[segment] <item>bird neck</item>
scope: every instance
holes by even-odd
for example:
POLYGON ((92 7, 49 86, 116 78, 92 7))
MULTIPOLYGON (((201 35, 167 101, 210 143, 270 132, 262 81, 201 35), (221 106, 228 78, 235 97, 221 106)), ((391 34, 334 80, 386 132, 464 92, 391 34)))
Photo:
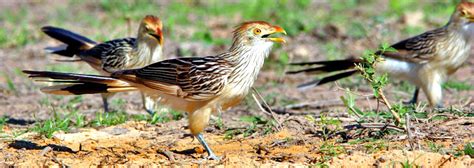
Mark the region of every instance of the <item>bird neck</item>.
POLYGON ((473 39, 472 35, 474 31, 474 24, 468 23, 467 23, 461 18, 455 14, 452 15, 450 20, 443 28, 447 30, 449 38, 450 37, 461 38, 467 42, 469 42, 473 39))
POLYGON ((136 43, 131 55, 134 57, 131 57, 129 62, 128 67, 133 68, 139 68, 162 60, 162 46, 155 41, 157 40, 139 36, 136 43))
POLYGON ((243 45, 237 46, 233 46, 228 53, 222 55, 225 59, 233 64, 233 69, 229 77, 229 83, 233 83, 237 90, 238 89, 242 91, 242 93, 247 93, 253 84, 257 77, 259 72, 263 66, 265 58, 269 55, 272 45, 272 43, 268 42, 267 43, 258 45, 248 46, 243 45))

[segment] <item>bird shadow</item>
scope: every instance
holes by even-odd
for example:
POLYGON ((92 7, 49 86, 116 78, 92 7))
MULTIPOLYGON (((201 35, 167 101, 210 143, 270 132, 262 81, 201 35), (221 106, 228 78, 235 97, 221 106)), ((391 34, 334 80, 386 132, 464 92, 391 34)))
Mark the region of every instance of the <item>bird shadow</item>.
POLYGON ((51 147, 53 151, 65 152, 72 153, 77 153, 77 151, 75 151, 68 147, 59 145, 51 144, 50 144, 43 146, 37 144, 29 141, 21 140, 16 140, 9 144, 9 147, 17 149, 36 150, 41 150, 47 147, 51 147))
POLYGON ((195 150, 196 149, 186 149, 184 150, 179 151, 177 150, 172 150, 171 152, 178 154, 185 155, 191 155, 197 153, 195 150))
POLYGON ((36 122, 37 121, 31 120, 19 119, 8 117, 10 116, 5 116, 6 121, 4 122, 8 124, 19 125, 23 126, 30 125, 36 122))

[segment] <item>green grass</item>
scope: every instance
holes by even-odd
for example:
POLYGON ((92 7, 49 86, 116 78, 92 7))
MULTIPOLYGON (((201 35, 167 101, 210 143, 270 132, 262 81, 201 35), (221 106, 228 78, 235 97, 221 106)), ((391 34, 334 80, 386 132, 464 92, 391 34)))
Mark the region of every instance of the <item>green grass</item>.
POLYGON ((321 155, 319 159, 318 158, 318 162, 323 163, 323 164, 326 163, 332 159, 332 158, 344 153, 346 153, 346 151, 344 147, 343 146, 339 146, 332 143, 326 142, 324 142, 320 147, 318 151, 321 155))
POLYGON ((71 121, 71 116, 69 115, 62 117, 53 109, 53 117, 42 122, 38 123, 34 124, 36 125, 30 130, 38 133, 44 136, 47 138, 52 138, 54 133, 58 131, 69 131, 72 124, 71 121))
POLYGON ((121 124, 126 122, 128 118, 127 114, 123 112, 108 112, 106 113, 100 112, 98 113, 97 113, 95 118, 90 122, 90 125, 94 127, 100 127, 111 126, 121 124))
POLYGON ((6 85, 8 90, 13 92, 16 93, 17 91, 16 87, 13 81, 7 73, 3 73, 3 75, 6 81, 6 85))
MULTIPOLYGON (((435 20, 431 18, 446 18, 444 22, 436 24, 444 24, 448 19, 454 8, 455 2, 446 0, 422 3, 412 0, 389 0, 388 11, 358 10, 358 15, 353 15, 354 9, 361 7, 373 8, 374 5, 379 5, 376 1, 338 0, 328 2, 329 8, 317 6, 310 0, 297 0, 293 1, 283 0, 270 1, 266 0, 221 1, 217 0, 203 1, 173 1, 166 3, 157 3, 151 0, 120 1, 106 0, 101 0, 97 3, 93 1, 70 1, 64 6, 51 7, 52 12, 48 13, 46 22, 53 25, 66 27, 73 29, 77 26, 86 27, 90 30, 113 29, 107 33, 87 33, 94 40, 102 41, 120 37, 128 36, 126 29, 120 28, 127 24, 127 17, 134 24, 138 23, 144 15, 151 14, 160 16, 164 23, 168 38, 185 41, 193 40, 206 42, 215 45, 230 44, 229 38, 222 39, 212 37, 209 33, 209 28, 206 21, 216 17, 233 18, 242 18, 242 20, 266 20, 284 27, 291 36, 310 31, 316 28, 321 28, 328 24, 332 24, 349 28, 347 32, 350 37, 361 38, 367 35, 366 29, 374 27, 371 24, 367 25, 367 21, 382 22, 392 16, 399 17, 409 11, 421 10, 425 15, 427 20, 435 20), (182 38, 174 32, 176 26, 191 26, 199 30, 191 37, 182 38)), ((39 20, 27 5, 16 9, 6 10, 0 13, 0 20, 4 21, 4 29, 0 29, 0 46, 4 47, 23 46, 38 39, 40 32, 36 30, 42 25, 33 24, 39 20)), ((236 23, 224 25, 229 28, 234 27, 236 23)), ((410 28, 404 33, 418 32, 410 28)), ((136 30, 132 30, 134 36, 136 30)))
POLYGON ((243 116, 239 119, 243 122, 249 123, 246 127, 242 129, 238 129, 226 130, 224 134, 224 139, 232 139, 236 136, 239 135, 243 135, 243 137, 247 137, 255 134, 264 135, 274 132, 274 128, 276 124, 275 120, 266 119, 260 116, 243 116))
POLYGON ((472 159, 474 156, 474 142, 467 142, 462 149, 458 150, 454 155, 457 157, 467 155, 471 157, 472 159))
POLYGON ((408 159, 407 159, 404 161, 394 161, 390 164, 392 164, 392 167, 397 167, 394 165, 399 165, 403 168, 415 168, 422 167, 416 164, 415 163, 416 160, 422 156, 423 155, 420 155, 418 156, 411 161, 408 159))
POLYGON ((7 123, 8 119, 6 116, 2 116, 1 118, 0 116, 0 133, 3 132, 3 128, 6 123, 7 123))
POLYGON ((321 119, 318 121, 312 116, 310 115, 305 116, 306 119, 311 122, 314 123, 320 127, 321 132, 323 140, 327 140, 338 131, 342 129, 342 123, 340 120, 327 117, 326 114, 322 114, 319 118, 321 119))
POLYGON ((444 149, 443 145, 439 145, 432 141, 428 141, 428 148, 429 148, 431 152, 442 153, 443 155, 442 151, 443 153, 444 149))
POLYGON ((448 89, 453 89, 459 91, 464 91, 473 90, 474 88, 474 86, 471 84, 467 82, 453 81, 450 81, 446 82, 443 86, 443 88, 447 89, 450 88, 448 89))

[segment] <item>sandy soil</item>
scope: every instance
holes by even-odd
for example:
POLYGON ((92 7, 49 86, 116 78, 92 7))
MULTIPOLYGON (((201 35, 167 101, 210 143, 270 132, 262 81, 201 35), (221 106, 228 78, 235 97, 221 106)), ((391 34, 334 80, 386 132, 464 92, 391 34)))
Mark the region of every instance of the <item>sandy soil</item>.
MULTIPOLYGON (((323 154, 320 152, 322 141, 313 135, 290 131, 286 129, 268 135, 243 138, 239 137, 229 140, 224 139, 224 135, 212 133, 205 133, 205 136, 217 155, 221 156, 223 160, 217 161, 204 159, 206 155, 197 141, 192 139, 184 128, 185 120, 159 125, 151 125, 144 122, 129 122, 116 126, 97 129, 90 128, 77 130, 72 133, 56 133, 52 139, 44 139, 34 133, 28 133, 11 140, 0 143, 0 155, 2 159, 0 163, 4 166, 28 167, 33 166, 39 167, 46 166, 51 167, 70 166, 74 167, 107 166, 114 165, 120 167, 137 167, 141 166, 152 167, 166 167, 170 166, 185 167, 215 166, 220 167, 296 167, 314 165, 323 154)), ((357 150, 358 146, 363 146, 363 143, 352 145, 341 145, 349 152, 330 159, 328 163, 333 167, 370 167, 374 166, 381 167, 400 167, 401 163, 406 162, 425 167, 474 167, 474 160, 468 156, 457 157, 419 150, 411 151, 403 150, 406 141, 398 141, 396 142, 388 142, 386 147, 378 151, 371 153, 357 150)), ((452 140, 446 140, 439 143, 447 145, 452 144, 452 140)), ((8 127, 3 129, 8 133, 8 127)))

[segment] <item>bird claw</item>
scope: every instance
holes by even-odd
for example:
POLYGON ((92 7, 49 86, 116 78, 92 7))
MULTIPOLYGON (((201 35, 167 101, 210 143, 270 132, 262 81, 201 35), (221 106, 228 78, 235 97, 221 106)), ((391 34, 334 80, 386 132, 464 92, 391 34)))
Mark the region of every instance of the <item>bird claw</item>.
POLYGON ((403 101, 402 103, 405 105, 416 105, 417 101, 412 99, 408 101, 403 101))
POLYGON ((443 106, 445 105, 439 104, 437 106, 436 104, 435 110, 442 111, 446 110, 447 109, 443 106))
POLYGON ((214 160, 218 161, 222 158, 215 155, 216 154, 212 154, 208 156, 207 159, 210 160, 214 160))
POLYGON ((149 109, 145 109, 146 112, 152 116, 156 113, 154 111, 149 109))

